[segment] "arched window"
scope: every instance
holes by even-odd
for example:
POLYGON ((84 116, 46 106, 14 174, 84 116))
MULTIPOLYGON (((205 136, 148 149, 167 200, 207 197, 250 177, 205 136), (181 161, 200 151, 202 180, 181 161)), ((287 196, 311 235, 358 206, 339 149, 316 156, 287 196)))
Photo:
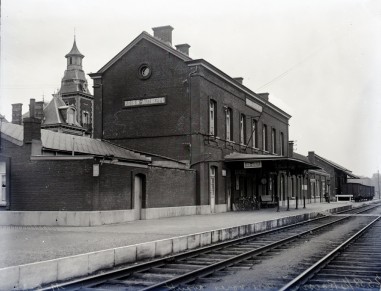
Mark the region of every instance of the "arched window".
POLYGON ((253 119, 252 128, 252 134, 253 146, 254 148, 258 148, 257 133, 257 121, 253 119))
POLYGON ((267 125, 265 124, 263 124, 262 133, 262 149, 263 151, 267 151, 268 147, 267 146, 267 125))
POLYGON ((86 126, 90 124, 89 112, 85 111, 83 111, 82 114, 82 125, 85 126, 86 126))
POLYGON ((272 153, 275 154, 276 152, 276 131, 273 127, 271 133, 272 153))
POLYGON ((246 118, 244 114, 241 114, 240 119, 240 143, 244 145, 245 143, 246 145, 246 118))
POLYGON ((215 101, 211 99, 210 101, 209 110, 209 135, 214 136, 216 136, 217 128, 216 110, 216 101, 215 101))
POLYGON ((228 141, 232 141, 233 139, 233 129, 232 114, 232 110, 231 108, 227 108, 226 111, 226 140, 228 141))

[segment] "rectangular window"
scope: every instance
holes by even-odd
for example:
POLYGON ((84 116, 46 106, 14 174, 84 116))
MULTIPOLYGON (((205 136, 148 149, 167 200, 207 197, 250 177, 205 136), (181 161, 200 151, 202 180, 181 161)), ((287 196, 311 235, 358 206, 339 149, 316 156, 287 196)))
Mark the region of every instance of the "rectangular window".
POLYGON ((241 144, 245 144, 246 142, 246 118, 244 114, 241 114, 240 119, 240 142, 241 144))
POLYGON ((276 152, 276 131, 273 127, 272 129, 271 136, 272 149, 272 153, 275 154, 276 152))
POLYGON ((216 136, 216 103, 214 100, 210 100, 209 117, 209 135, 216 136))
POLYGON ((262 149, 263 151, 267 151, 267 125, 265 124, 263 124, 262 133, 262 149))
POLYGON ((232 110, 231 108, 227 108, 226 111, 226 140, 228 141, 232 141, 233 139, 232 135, 233 131, 232 120, 232 110))
POLYGON ((254 148, 258 148, 257 133, 257 121, 253 119, 252 128, 252 134, 253 146, 254 148))
POLYGON ((282 155, 284 155, 284 135, 282 131, 280 134, 280 140, 281 144, 280 151, 281 149, 280 155, 284 156, 282 155))

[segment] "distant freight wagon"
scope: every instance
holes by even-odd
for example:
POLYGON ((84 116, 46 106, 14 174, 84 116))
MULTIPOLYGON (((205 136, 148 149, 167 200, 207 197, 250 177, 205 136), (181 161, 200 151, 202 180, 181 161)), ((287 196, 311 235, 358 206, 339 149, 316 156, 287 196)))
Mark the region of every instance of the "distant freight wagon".
POLYGON ((369 186, 358 183, 346 183, 348 184, 343 184, 342 193, 342 194, 349 195, 353 195, 352 199, 357 202, 359 201, 366 200, 372 200, 374 197, 375 191, 375 187, 373 186, 369 186))

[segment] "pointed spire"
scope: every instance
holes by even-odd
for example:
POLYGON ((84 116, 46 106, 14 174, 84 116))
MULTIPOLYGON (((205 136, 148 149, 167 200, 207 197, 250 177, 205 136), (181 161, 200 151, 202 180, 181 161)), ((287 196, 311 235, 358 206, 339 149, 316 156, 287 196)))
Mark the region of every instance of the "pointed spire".
POLYGON ((73 46, 70 52, 66 55, 65 56, 66 58, 72 56, 80 56, 82 58, 85 56, 81 54, 78 49, 76 43, 75 34, 74 36, 74 41, 73 46))

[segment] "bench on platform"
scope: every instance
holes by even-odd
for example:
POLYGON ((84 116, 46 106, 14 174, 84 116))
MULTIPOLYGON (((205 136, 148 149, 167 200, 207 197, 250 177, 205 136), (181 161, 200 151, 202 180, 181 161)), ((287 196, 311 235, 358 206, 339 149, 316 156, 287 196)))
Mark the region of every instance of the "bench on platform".
POLYGON ((342 198, 344 198, 344 200, 340 200, 343 201, 351 201, 353 199, 353 195, 351 194, 338 194, 340 195, 335 195, 336 199, 336 201, 340 201, 339 199, 342 198))
POLYGON ((271 195, 262 195, 260 196, 261 200, 261 207, 265 206, 268 207, 270 205, 274 206, 275 204, 276 206, 276 201, 273 200, 271 195))

